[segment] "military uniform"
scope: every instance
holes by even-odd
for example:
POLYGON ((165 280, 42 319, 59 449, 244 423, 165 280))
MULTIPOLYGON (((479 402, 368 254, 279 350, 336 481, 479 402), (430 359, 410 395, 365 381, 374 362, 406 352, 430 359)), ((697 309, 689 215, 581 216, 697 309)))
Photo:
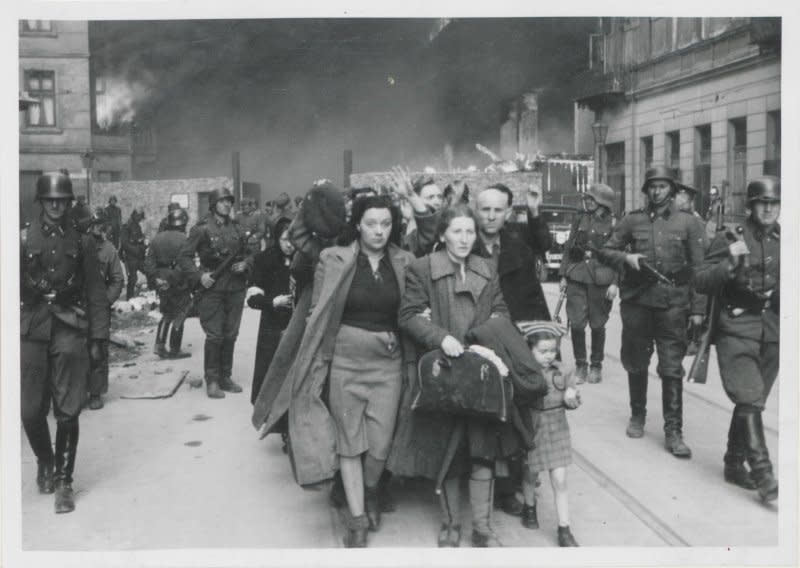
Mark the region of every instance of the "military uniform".
POLYGON ((258 252, 261 250, 261 241, 268 238, 268 227, 266 219, 261 213, 255 211, 250 213, 242 213, 236 219, 242 228, 246 231, 250 233, 248 237, 248 246, 258 252))
POLYGON ((773 491, 777 498, 777 484, 772 475, 772 468, 764 438, 761 414, 778 373, 780 322, 780 224, 765 229, 750 217, 742 226, 739 238, 744 241, 749 251, 746 264, 732 264, 728 247, 737 237, 737 228, 729 226, 720 231, 710 245, 703 268, 697 274, 697 287, 700 292, 716 295, 719 308, 714 336, 723 388, 735 406, 728 437, 728 449, 725 456, 725 476, 727 480, 747 488, 756 488, 742 477, 743 461, 749 462, 753 480, 766 501, 773 491))
MULTIPOLYGON (((206 336, 204 352, 204 362, 205 376, 208 384, 218 384, 222 390, 230 390, 232 368, 235 342, 238 334, 247 285, 247 273, 234 273, 230 268, 217 277, 211 289, 201 290, 197 306, 201 324, 206 336)), ((191 280, 195 288, 199 285, 202 272, 212 272, 232 253, 236 254, 235 262, 246 260, 251 267, 253 249, 247 247, 248 234, 236 221, 227 218, 223 219, 211 212, 191 229, 189 236, 179 255, 179 267, 185 272, 192 273, 191 280), (196 267, 194 261, 195 253, 200 258, 200 271, 196 267)))
POLYGON ((702 315, 705 311, 705 297, 691 292, 691 284, 695 271, 702 266, 704 254, 704 234, 701 226, 690 213, 680 212, 672 201, 660 212, 650 207, 634 211, 622 218, 601 251, 603 260, 620 270, 625 266, 626 254, 623 249, 630 246, 630 252, 642 254, 650 265, 673 281, 673 286, 650 279, 644 272, 626 268, 620 285, 621 315, 623 324, 621 358, 628 375, 632 418, 628 434, 640 438, 646 412, 648 369, 654 342, 658 355, 658 373, 662 380, 662 403, 664 426, 668 449, 680 441, 681 451, 670 450, 676 455, 687 457, 692 455, 682 442, 682 362, 687 346, 686 322, 690 313, 702 315))
POLYGON ((46 481, 55 465, 55 475, 50 478, 56 485, 56 512, 68 512, 73 509, 71 484, 79 435, 78 419, 87 388, 89 365, 89 351, 86 340, 108 340, 109 318, 106 290, 97 266, 97 258, 91 242, 83 241, 66 214, 58 224, 49 224, 44 215, 29 225, 21 244, 20 274, 21 316, 21 416, 24 428, 39 465, 37 481, 42 492, 51 493, 53 489, 46 481), (55 455, 52 448, 47 420, 51 399, 57 424, 55 455), (59 499, 68 499, 68 505, 59 499))
POLYGON ((139 271, 143 271, 143 265, 146 252, 146 248, 145 237, 139 221, 133 217, 138 216, 134 211, 126 224, 122 226, 121 237, 121 254, 126 267, 127 275, 127 299, 131 299, 134 295, 139 271))

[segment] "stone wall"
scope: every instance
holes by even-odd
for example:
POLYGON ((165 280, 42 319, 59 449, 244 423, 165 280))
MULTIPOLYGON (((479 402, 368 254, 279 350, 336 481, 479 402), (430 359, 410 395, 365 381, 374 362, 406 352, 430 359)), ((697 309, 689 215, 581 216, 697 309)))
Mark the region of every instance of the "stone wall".
POLYGON ((166 216, 168 203, 173 200, 180 202, 181 196, 185 196, 188 200, 189 227, 195 224, 200 217, 205 216, 207 209, 200 210, 202 196, 214 189, 222 186, 231 187, 233 183, 230 177, 158 180, 137 181, 97 182, 92 184, 92 206, 106 206, 111 195, 117 196, 118 206, 122 209, 123 222, 127 221, 134 207, 143 207, 145 214, 145 219, 142 224, 145 233, 149 239, 156 233, 160 220, 166 216))

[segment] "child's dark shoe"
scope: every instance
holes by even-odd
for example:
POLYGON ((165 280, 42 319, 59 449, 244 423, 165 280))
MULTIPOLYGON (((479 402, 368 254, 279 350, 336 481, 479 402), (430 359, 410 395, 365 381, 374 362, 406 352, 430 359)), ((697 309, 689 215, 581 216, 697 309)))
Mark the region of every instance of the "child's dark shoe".
POLYGON ((525 528, 532 529, 539 529, 539 525, 537 516, 536 505, 529 506, 525 505, 523 508, 521 515, 521 523, 525 528))

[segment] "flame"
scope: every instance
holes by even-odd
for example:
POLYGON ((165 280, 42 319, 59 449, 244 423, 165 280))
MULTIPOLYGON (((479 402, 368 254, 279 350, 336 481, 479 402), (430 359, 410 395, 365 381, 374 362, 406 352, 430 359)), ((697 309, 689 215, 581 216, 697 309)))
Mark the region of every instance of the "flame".
POLYGON ((149 96, 150 88, 139 82, 128 82, 118 77, 109 77, 104 79, 105 88, 96 94, 96 109, 97 123, 100 128, 105 130, 113 127, 131 123, 136 115, 137 106, 149 96))

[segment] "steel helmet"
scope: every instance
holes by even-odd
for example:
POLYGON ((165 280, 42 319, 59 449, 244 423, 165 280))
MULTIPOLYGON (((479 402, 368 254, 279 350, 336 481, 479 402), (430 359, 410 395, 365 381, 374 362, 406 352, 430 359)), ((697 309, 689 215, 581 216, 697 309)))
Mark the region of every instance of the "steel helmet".
POLYGON ((657 180, 664 180, 669 182, 672 186, 673 190, 677 189, 677 181, 674 175, 673 170, 664 166, 655 166, 655 167, 648 169, 645 174, 645 178, 640 191, 645 192, 650 181, 657 180))
POLYGON ((230 189, 226 187, 220 187, 222 188, 217 188, 211 191, 209 195, 209 205, 212 209, 216 204, 217 202, 223 199, 229 199, 235 201, 234 195, 230 189))
POLYGON ((676 182, 677 190, 680 191, 685 191, 689 193, 694 197, 698 193, 698 189, 693 187, 689 185, 678 182, 677 184, 676 182))
POLYGON ((94 222, 94 217, 89 207, 84 203, 78 203, 70 208, 70 215, 79 232, 85 233, 94 222))
POLYGON ((74 199, 72 183, 67 170, 61 170, 58 174, 46 175, 42 175, 37 179, 36 190, 36 199, 74 199))
POLYGON ((612 212, 614 208, 615 196, 615 191, 608 185, 600 183, 595 183, 589 187, 585 195, 593 198, 598 204, 607 208, 612 212))
POLYGON ((185 227, 188 222, 188 215, 186 211, 180 208, 173 210, 169 212, 167 219, 167 225, 170 227, 181 228, 185 227))
POLYGON ((168 212, 171 212, 175 210, 179 210, 181 207, 180 203, 174 202, 170 202, 168 205, 168 209, 167 207, 168 212))
POLYGON ((748 204, 754 201, 773 202, 781 202, 781 187, 779 178, 767 175, 755 178, 748 183, 746 191, 747 199, 748 204))

